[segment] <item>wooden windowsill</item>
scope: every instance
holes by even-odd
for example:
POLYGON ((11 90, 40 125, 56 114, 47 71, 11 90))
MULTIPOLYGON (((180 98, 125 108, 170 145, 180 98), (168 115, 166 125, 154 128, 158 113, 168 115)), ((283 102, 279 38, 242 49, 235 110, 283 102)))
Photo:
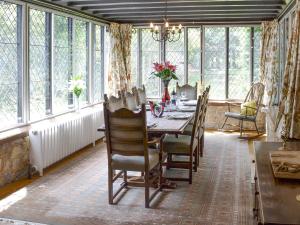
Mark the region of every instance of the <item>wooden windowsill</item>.
MULTIPOLYGON (((10 142, 11 142, 17 139, 25 137, 29 135, 29 130, 34 127, 37 126, 45 124, 49 124, 54 123, 68 119, 71 117, 75 117, 79 114, 73 111, 72 112, 68 112, 60 115, 54 116, 49 117, 42 120, 30 123, 29 124, 14 128, 11 129, 6 131, 0 132, 0 145, 10 142)), ((98 103, 100 104, 96 104, 85 107, 81 109, 81 113, 85 113, 100 106, 103 103, 98 103)))

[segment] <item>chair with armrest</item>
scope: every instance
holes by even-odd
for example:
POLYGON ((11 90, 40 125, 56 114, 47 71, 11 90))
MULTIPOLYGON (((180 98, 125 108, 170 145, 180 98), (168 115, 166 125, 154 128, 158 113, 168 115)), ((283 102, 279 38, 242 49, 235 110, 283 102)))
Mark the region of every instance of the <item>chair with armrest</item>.
POLYGON ((120 109, 114 112, 110 111, 107 103, 104 103, 104 111, 105 125, 106 129, 105 133, 107 141, 108 167, 108 179, 109 203, 113 205, 115 197, 122 191, 122 189, 128 186, 144 186, 145 190, 145 207, 149 208, 151 201, 159 191, 161 188, 161 159, 162 155, 160 150, 148 148, 147 129, 147 125, 145 105, 143 104, 140 111, 136 113, 125 108, 120 109), (127 171, 132 171, 141 172, 143 175, 143 182, 133 182, 128 180, 127 171), (123 182, 118 190, 114 194, 113 184, 119 177, 123 176, 123 182), (151 196, 150 194, 150 188, 154 183, 158 185, 158 187, 151 196), (120 171, 115 174, 114 171, 120 171))
POLYGON ((251 87, 246 97, 242 106, 241 112, 232 112, 231 109, 232 106, 239 106, 239 105, 232 103, 228 103, 228 112, 225 112, 225 120, 221 128, 222 129, 223 129, 229 117, 230 118, 239 120, 240 130, 240 137, 242 137, 243 129, 243 122, 246 121, 253 122, 255 126, 257 132, 259 135, 259 131, 257 127, 256 121, 257 115, 261 106, 262 106, 262 101, 263 99, 265 86, 261 83, 256 83, 251 86, 251 87))
POLYGON ((197 171, 198 149, 197 151, 198 145, 199 127, 201 127, 200 120, 201 115, 203 110, 200 110, 201 104, 201 96, 199 96, 197 101, 197 105, 194 120, 194 122, 191 135, 180 135, 177 137, 173 135, 166 135, 162 142, 162 151, 168 154, 167 162, 163 164, 169 168, 177 168, 186 169, 190 172, 188 178, 169 178, 172 180, 177 180, 188 181, 191 185, 192 181, 192 170, 197 171), (181 161, 173 161, 173 157, 171 157, 175 155, 180 156, 187 156, 189 160, 181 161))
POLYGON ((181 96, 183 92, 184 93, 185 93, 186 98, 190 100, 196 100, 197 98, 197 82, 194 87, 188 84, 182 85, 184 86, 179 86, 178 81, 176 84, 176 90, 177 96, 181 96))

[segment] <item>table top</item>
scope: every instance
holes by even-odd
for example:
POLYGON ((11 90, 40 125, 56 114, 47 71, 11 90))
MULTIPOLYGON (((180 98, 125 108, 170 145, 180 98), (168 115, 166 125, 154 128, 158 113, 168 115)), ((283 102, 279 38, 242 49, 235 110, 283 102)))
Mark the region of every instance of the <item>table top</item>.
MULTIPOLYGON (((262 214, 262 224, 300 224, 300 202, 296 200, 296 196, 300 194, 300 180, 278 179, 274 178, 269 156, 270 151, 278 150, 282 146, 282 142, 255 142, 256 170, 256 175, 258 179, 259 196, 260 206, 262 214)), ((287 147, 291 150, 300 150, 300 142, 290 142, 292 143, 287 143, 287 147)))
MULTIPOLYGON (((147 128, 148 133, 151 134, 160 134, 164 133, 175 134, 182 134, 184 130, 189 123, 193 118, 194 114, 194 112, 180 112, 176 111, 170 112, 164 112, 163 117, 159 118, 153 116, 150 111, 146 111, 147 115, 146 114, 147 120, 147 124, 156 124, 153 126, 151 126, 147 128), (189 118, 185 119, 173 119, 169 118, 170 115, 179 114, 177 113, 185 114, 189 115, 189 118)), ((105 126, 103 126, 97 129, 99 131, 105 131, 105 126)))
POLYGON ((150 127, 147 129, 149 134, 150 133, 169 133, 178 134, 183 133, 184 130, 193 117, 194 113, 188 112, 182 112, 180 113, 186 114, 190 116, 188 119, 171 119, 167 117, 176 113, 177 114, 180 112, 164 112, 163 117, 159 118, 152 116, 151 112, 147 110, 147 123, 155 123, 156 125, 157 126, 150 127))

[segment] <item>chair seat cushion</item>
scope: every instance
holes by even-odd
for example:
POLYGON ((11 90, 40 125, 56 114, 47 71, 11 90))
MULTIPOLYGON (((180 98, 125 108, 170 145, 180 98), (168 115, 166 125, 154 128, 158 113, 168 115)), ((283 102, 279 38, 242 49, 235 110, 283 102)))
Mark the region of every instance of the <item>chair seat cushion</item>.
MULTIPOLYGON (((190 151, 190 148, 191 136, 187 135, 179 135, 178 138, 176 136, 172 135, 166 135, 163 141, 163 150, 168 153, 177 154, 184 154, 189 155, 190 151)), ((197 140, 195 138, 193 149, 195 148, 197 144, 197 140)))
MULTIPOLYGON (((193 125, 191 124, 187 125, 187 126, 184 130, 183 134, 186 135, 187 135, 191 136, 192 134, 193 125)), ((199 133, 200 138, 203 134, 204 132, 204 127, 199 128, 201 129, 199 133)))
POLYGON ((244 120, 255 121, 255 116, 251 116, 241 115, 240 113, 232 112, 225 112, 225 117, 236 118, 234 119, 244 120))
MULTIPOLYGON (((112 155, 112 169, 120 170, 135 171, 145 171, 145 163, 144 156, 125 156, 117 154, 112 155)), ((155 149, 148 149, 149 157, 149 170, 153 169, 159 162, 159 151, 155 149)))

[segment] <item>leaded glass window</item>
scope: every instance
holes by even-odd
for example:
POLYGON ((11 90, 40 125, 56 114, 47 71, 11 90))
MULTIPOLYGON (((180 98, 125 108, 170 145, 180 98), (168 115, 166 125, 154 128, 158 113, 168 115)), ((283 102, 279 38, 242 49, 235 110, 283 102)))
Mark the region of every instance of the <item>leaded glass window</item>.
POLYGON ((188 83, 193 86, 194 86, 196 82, 200 82, 201 70, 200 63, 201 65, 201 28, 188 28, 188 78, 188 83))
POLYGON ((170 61, 171 64, 176 65, 176 74, 178 78, 178 80, 171 80, 170 84, 169 85, 169 89, 172 91, 176 86, 176 82, 178 82, 180 86, 181 85, 185 84, 184 67, 184 46, 185 48, 184 39, 184 30, 182 30, 182 32, 178 41, 172 42, 166 42, 166 61, 170 61))
POLYGON ((29 54, 30 58, 29 63, 30 72, 29 76, 30 80, 30 120, 37 120, 43 118, 46 114, 50 112, 50 81, 49 70, 50 60, 49 56, 50 50, 49 46, 50 40, 50 34, 49 23, 50 15, 44 12, 36 10, 30 9, 29 24, 29 54))
POLYGON ((156 62, 160 62, 160 47, 159 42, 153 40, 152 35, 150 31, 150 29, 142 29, 141 38, 141 54, 142 60, 141 64, 142 70, 142 83, 146 85, 145 86, 147 93, 147 97, 155 97, 160 96, 160 79, 150 75, 153 71, 153 63, 156 62))
POLYGON ((73 46, 73 53, 72 57, 73 63, 73 75, 81 75, 83 80, 85 81, 85 84, 86 88, 80 97, 82 101, 86 102, 87 104, 88 100, 88 65, 87 61, 88 57, 88 33, 87 31, 88 23, 86 22, 75 19, 76 20, 73 20, 74 33, 73 46))
POLYGON ((228 98, 233 99, 244 99, 246 95, 249 90, 251 82, 250 69, 250 54, 251 48, 250 44, 251 44, 250 40, 251 36, 251 27, 229 27, 229 33, 228 52, 229 56, 228 61, 228 74, 229 76, 228 98))
POLYGON ((0 80, 0 122, 1 120, 0 130, 14 125, 22 121, 22 30, 21 26, 22 22, 22 7, 18 5, 5 2, 1 2, 0 7, 0 80))
POLYGON ((69 109, 68 105, 73 103, 72 95, 69 94, 68 87, 68 83, 72 74, 72 59, 71 55, 72 51, 72 20, 66 17, 62 16, 54 15, 54 36, 53 57, 54 61, 53 74, 53 110, 54 114, 63 112, 69 109))
POLYGON ((101 31, 102 27, 98 25, 95 25, 95 36, 94 55, 94 66, 93 87, 93 91, 94 103, 100 102, 102 98, 102 90, 103 86, 102 82, 103 82, 102 78, 104 74, 103 75, 102 65, 103 67, 102 58, 102 53, 103 49, 102 42, 102 33, 101 31))
POLYGON ((206 86, 211 85, 210 98, 215 99, 226 99, 225 90, 225 85, 226 77, 225 79, 226 69, 226 44, 225 27, 205 27, 204 34, 204 75, 203 73, 204 83, 206 86))

